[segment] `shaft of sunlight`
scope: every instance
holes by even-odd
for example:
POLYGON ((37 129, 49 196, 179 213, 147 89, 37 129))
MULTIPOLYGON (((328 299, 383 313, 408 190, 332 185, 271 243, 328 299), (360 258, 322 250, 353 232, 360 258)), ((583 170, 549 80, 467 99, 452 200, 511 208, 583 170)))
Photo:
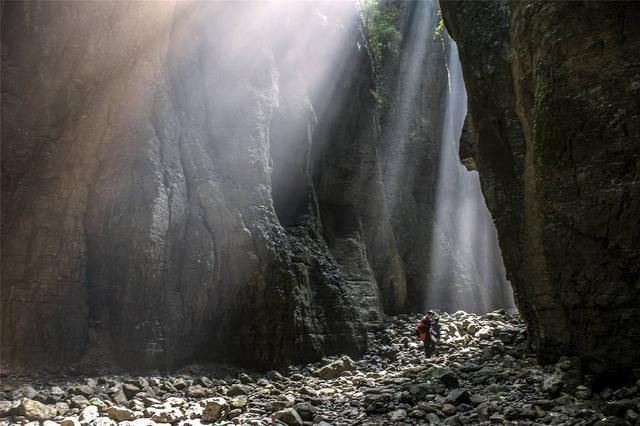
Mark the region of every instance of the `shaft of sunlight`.
POLYGON ((431 77, 425 67, 425 60, 429 54, 433 44, 426 42, 432 37, 431 29, 434 25, 434 16, 433 9, 435 5, 433 1, 417 1, 414 13, 409 24, 405 41, 404 39, 406 60, 402 62, 400 72, 401 76, 397 81, 398 86, 396 104, 397 111, 389 124, 387 131, 391 136, 393 143, 385 153, 388 159, 386 167, 388 171, 385 182, 388 201, 392 209, 399 208, 402 201, 395 198, 402 195, 401 187, 410 184, 407 174, 410 168, 405 166, 411 162, 412 150, 410 146, 414 141, 412 141, 416 120, 421 119, 415 115, 420 112, 420 100, 422 96, 425 80, 431 77))
POLYGON ((459 310, 474 312, 485 312, 500 308, 514 311, 513 296, 506 278, 500 251, 497 242, 497 235, 482 195, 478 173, 468 171, 460 164, 458 156, 459 141, 467 110, 467 98, 456 44, 451 40, 447 54, 448 82, 448 94, 446 98, 443 131, 440 143, 437 185, 435 195, 435 215, 430 257, 430 280, 427 284, 426 306, 450 311, 459 310))

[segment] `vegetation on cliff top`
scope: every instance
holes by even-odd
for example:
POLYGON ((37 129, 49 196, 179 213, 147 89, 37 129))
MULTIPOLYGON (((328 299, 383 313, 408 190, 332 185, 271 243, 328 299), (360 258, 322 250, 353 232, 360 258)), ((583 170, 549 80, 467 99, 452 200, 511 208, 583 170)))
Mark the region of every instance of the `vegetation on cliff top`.
POLYGON ((399 51, 400 42, 402 41, 402 35, 398 27, 398 19, 400 12, 398 5, 394 2, 381 0, 359 0, 358 4, 367 36, 370 50, 376 71, 379 71, 384 59, 390 56, 397 56, 399 51))

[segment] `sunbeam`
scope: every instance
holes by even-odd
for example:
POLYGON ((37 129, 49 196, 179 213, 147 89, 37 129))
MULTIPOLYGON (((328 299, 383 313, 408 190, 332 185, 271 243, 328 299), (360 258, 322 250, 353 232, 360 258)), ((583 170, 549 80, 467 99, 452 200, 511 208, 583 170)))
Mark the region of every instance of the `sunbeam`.
POLYGON ((434 205, 435 217, 430 259, 431 279, 427 284, 426 305, 448 311, 461 310, 480 313, 499 308, 515 311, 512 292, 506 278, 495 230, 483 198, 477 172, 467 171, 460 163, 458 157, 459 140, 467 111, 467 99, 456 44, 451 40, 447 51, 448 91, 445 101, 444 122, 439 156, 437 185, 434 205))

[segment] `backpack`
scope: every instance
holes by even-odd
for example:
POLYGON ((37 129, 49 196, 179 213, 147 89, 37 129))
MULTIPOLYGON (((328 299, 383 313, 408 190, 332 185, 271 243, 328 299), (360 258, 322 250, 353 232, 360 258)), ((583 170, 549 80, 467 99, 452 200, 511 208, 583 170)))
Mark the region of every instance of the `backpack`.
POLYGON ((425 341, 426 338, 428 333, 427 326, 421 319, 418 324, 416 329, 416 333, 420 340, 425 341))
POLYGON ((440 327, 438 319, 435 319, 432 323, 429 331, 431 340, 436 343, 439 341, 440 337, 440 327))

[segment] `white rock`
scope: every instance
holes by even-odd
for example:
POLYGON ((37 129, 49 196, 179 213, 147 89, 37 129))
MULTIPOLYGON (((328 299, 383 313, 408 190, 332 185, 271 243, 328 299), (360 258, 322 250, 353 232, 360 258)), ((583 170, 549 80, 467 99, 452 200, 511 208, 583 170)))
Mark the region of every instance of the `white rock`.
POLYGON ((116 426, 116 422, 115 422, 111 419, 107 417, 98 417, 90 423, 90 426, 116 426))
POLYGON ((93 405, 89 405, 83 409, 79 417, 79 420, 82 426, 87 425, 91 423, 91 422, 99 417, 99 412, 97 407, 93 405))
POLYGON ((119 426, 154 426, 157 424, 155 421, 148 419, 135 419, 137 420, 129 421, 124 421, 119 423, 119 426))
POLYGON ((179 408, 175 407, 166 404, 162 406, 154 406, 146 408, 144 411, 144 416, 150 418, 154 421, 160 423, 175 423, 185 418, 184 414, 179 408))

